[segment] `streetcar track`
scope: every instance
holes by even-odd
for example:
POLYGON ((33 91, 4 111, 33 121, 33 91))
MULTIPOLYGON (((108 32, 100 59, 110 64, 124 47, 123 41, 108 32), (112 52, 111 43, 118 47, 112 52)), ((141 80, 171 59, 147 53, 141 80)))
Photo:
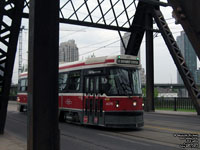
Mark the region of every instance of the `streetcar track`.
POLYGON ((14 120, 21 123, 26 124, 27 124, 27 121, 25 121, 21 119, 16 119, 16 117, 14 117, 7 115, 7 119, 14 120))
MULTIPOLYGON (((144 135, 146 134, 141 135, 137 134, 138 133, 133 131, 127 132, 126 130, 124 131, 110 131, 106 129, 107 130, 97 128, 98 131, 102 131, 99 133, 97 133, 97 135, 109 137, 114 139, 118 139, 124 141, 139 144, 143 144, 143 146, 145 141, 146 146, 150 144, 146 144, 148 143, 152 144, 157 144, 171 147, 176 148, 178 148, 178 144, 173 142, 176 142, 172 140, 170 141, 164 141, 158 138, 150 137, 144 135)), ((155 133, 156 134, 160 133, 164 136, 174 133, 189 133, 200 134, 200 132, 196 131, 190 131, 186 129, 178 129, 175 127, 167 126, 160 124, 155 125, 151 123, 149 123, 148 122, 150 122, 148 118, 147 120, 147 125, 145 123, 145 125, 142 130, 145 131, 151 131, 155 133)), ((109 147, 101 144, 99 144, 88 139, 84 139, 80 137, 75 136, 65 133, 67 132, 62 132, 60 135, 60 136, 78 141, 89 144, 94 146, 99 147, 106 150, 111 150, 109 147)), ((13 120, 16 122, 20 122, 18 123, 27 125, 27 121, 25 120, 24 122, 24 119, 28 119, 26 118, 21 118, 21 119, 14 117, 16 115, 18 118, 19 113, 16 113, 16 111, 10 111, 7 116, 7 117, 9 120, 13 120)), ((64 126, 70 125, 68 123, 64 123, 64 126)), ((78 127, 85 128, 84 126, 78 125, 78 127)), ((170 121, 160 120, 163 122, 168 122, 170 121)), ((86 127, 88 128, 86 129, 94 129, 93 127, 91 128, 86 127)), ((23 114, 24 115, 27 117, 27 115, 23 114)), ((64 130, 66 129, 62 129, 60 130, 64 130)))
POLYGON ((68 138, 71 140, 73 139, 74 140, 80 141, 86 143, 90 145, 93 145, 97 147, 100 147, 107 150, 113 150, 108 147, 95 143, 88 140, 87 140, 80 138, 76 137, 78 136, 73 136, 65 133, 61 133, 61 136, 65 136, 63 137, 68 138))
MULTIPOLYGON (((200 126, 200 123, 191 123, 190 121, 186 122, 182 122, 184 121, 180 122, 174 122, 173 125, 177 123, 180 123, 176 125, 179 127, 181 127, 178 125, 183 124, 185 124, 183 125, 187 127, 194 126, 200 126)), ((161 123, 159 124, 157 123, 157 125, 160 125, 165 126, 166 124, 169 125, 173 122, 170 121, 162 120, 158 120, 161 121, 161 123)), ((145 120, 145 124, 152 124, 152 122, 157 122, 159 121, 154 119, 143 119, 145 120)), ((170 125, 173 127, 175 126, 170 125)))
MULTIPOLYGON (((144 141, 150 143, 158 144, 160 145, 169 146, 175 148, 177 148, 177 143, 167 142, 163 142, 165 141, 159 140, 154 138, 154 139, 138 135, 138 134, 131 135, 130 133, 124 132, 120 132, 114 133, 112 130, 111 132, 103 130, 103 133, 107 133, 105 134, 100 133, 97 135, 106 136, 112 138, 121 140, 129 142, 142 144, 146 146, 150 144, 145 144, 141 142, 133 141, 131 140, 135 140, 144 141)), ((83 142, 88 144, 103 148, 103 149, 110 150, 111 150, 110 148, 84 139, 64 133, 61 133, 60 135, 66 138, 68 138, 83 142)), ((154 129, 160 129, 155 126, 153 126, 147 125, 144 127, 146 131, 147 130, 152 131, 156 133, 157 132, 163 133, 162 130, 166 130, 168 128, 160 127, 161 131, 153 130, 154 129), (147 126, 148 129, 146 129, 147 126), (152 130, 150 129, 153 128, 152 130), (149 126, 149 129, 148 127, 149 126)), ((28 122, 21 120, 17 119, 14 117, 8 116, 8 119, 16 121, 23 124, 25 124, 28 122)), ((183 131, 182 129, 181 131, 183 131)), ((169 132, 168 134, 170 134, 169 132)))
MULTIPOLYGON (((124 137, 127 138, 127 135, 131 141, 131 139, 134 140, 139 140, 145 142, 156 144, 167 146, 175 148, 179 147, 178 146, 178 145, 177 143, 173 143, 167 142, 167 143, 163 141, 159 140, 146 137, 137 135, 131 135, 127 133, 120 132, 119 134, 118 132, 118 136, 124 137)), ((113 136, 114 135, 116 136, 117 134, 116 133, 112 134, 114 133, 110 134, 113 136)))
POLYGON ((99 133, 98 135, 104 136, 116 139, 128 142, 142 145, 146 146, 150 146, 152 145, 146 143, 130 140, 132 139, 127 138, 123 138, 119 136, 114 136, 112 135, 99 133))
POLYGON ((151 131, 156 131, 152 129, 156 129, 167 131, 170 131, 172 133, 181 133, 196 134, 200 134, 200 132, 196 131, 192 130, 194 131, 191 131, 183 129, 178 129, 164 126, 160 127, 161 126, 149 125, 145 125, 145 128, 148 128, 153 130, 151 131))

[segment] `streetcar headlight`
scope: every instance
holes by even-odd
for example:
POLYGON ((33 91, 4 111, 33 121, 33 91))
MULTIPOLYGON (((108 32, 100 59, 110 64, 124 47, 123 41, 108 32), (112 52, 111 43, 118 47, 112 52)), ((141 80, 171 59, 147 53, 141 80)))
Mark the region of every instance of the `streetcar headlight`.
POLYGON ((144 103, 142 103, 143 108, 144 107, 144 103))
POLYGON ((116 108, 119 108, 119 101, 116 101, 116 108))
POLYGON ((20 102, 20 98, 18 96, 17 98, 17 102, 20 102))
POLYGON ((133 103, 133 106, 136 106, 137 104, 137 102, 135 100, 133 103))

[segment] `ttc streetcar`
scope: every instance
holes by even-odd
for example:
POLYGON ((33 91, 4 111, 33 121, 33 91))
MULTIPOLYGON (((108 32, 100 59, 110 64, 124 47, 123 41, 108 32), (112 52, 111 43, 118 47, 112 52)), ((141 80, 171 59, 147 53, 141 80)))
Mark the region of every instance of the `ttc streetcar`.
MULTIPOLYGON (((140 66, 139 60, 137 57, 128 55, 120 55, 116 56, 108 56, 92 58, 88 59, 85 61, 80 61, 69 63, 64 63, 59 65, 59 121, 67 121, 74 122, 82 124, 118 128, 128 128, 141 127, 144 125, 143 114, 143 102, 142 97, 141 84, 139 72, 140 66)), ((18 86, 18 110, 22 112, 27 110, 27 89, 28 85, 27 72, 25 72, 20 74, 18 86)))

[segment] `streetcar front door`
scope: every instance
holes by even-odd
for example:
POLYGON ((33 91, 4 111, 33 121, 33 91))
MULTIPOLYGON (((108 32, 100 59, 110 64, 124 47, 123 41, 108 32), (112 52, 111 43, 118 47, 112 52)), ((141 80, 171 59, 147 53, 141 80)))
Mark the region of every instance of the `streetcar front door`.
POLYGON ((84 116, 83 121, 84 123, 93 124, 102 124, 103 119, 102 121, 103 105, 103 101, 101 97, 100 89, 100 85, 101 81, 100 82, 101 77, 99 76, 86 76, 84 82, 85 80, 84 89, 84 116))

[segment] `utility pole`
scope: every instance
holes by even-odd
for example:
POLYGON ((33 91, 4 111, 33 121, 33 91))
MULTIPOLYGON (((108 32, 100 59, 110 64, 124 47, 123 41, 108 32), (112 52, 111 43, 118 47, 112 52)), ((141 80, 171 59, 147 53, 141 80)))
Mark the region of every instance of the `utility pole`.
POLYGON ((25 29, 23 25, 20 29, 19 38, 19 54, 18 67, 18 77, 21 72, 22 70, 22 47, 23 33, 24 28, 25 29))
POLYGON ((22 55, 23 47, 22 49, 23 41, 23 30, 28 30, 24 27, 26 26, 22 26, 20 29, 19 38, 19 58, 18 62, 19 60, 18 65, 18 77, 19 75, 22 71, 22 55))

